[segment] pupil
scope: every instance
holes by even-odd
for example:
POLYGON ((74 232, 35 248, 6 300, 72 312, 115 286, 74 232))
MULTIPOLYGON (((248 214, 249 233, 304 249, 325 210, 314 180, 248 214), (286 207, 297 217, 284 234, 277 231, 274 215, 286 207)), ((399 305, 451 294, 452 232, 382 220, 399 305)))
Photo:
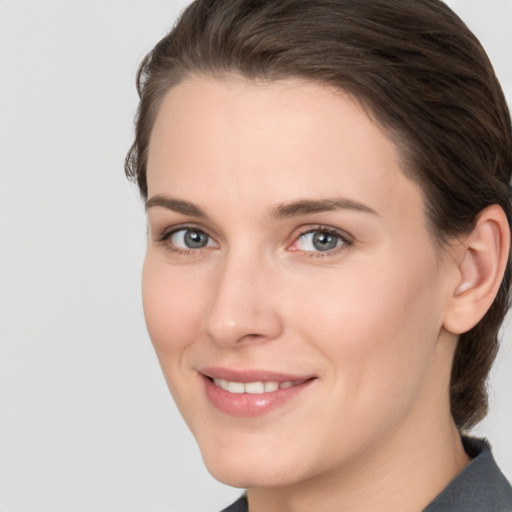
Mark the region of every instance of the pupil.
POLYGON ((320 251, 326 251, 335 248, 337 245, 337 238, 329 233, 321 232, 316 232, 313 237, 313 244, 315 248, 320 251))
POLYGON ((184 238, 185 244, 190 248, 201 248, 207 245, 208 238, 206 234, 201 232, 193 231, 187 231, 184 238))

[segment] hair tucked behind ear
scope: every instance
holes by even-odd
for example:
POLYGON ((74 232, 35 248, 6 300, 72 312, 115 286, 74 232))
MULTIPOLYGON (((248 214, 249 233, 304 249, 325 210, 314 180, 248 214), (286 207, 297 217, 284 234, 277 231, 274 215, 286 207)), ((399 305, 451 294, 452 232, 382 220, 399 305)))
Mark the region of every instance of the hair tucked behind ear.
MULTIPOLYGON (((492 203, 501 206, 511 221, 510 189, 508 185, 512 168, 511 120, 502 91, 487 56, 476 38, 450 9, 439 0, 235 0, 196 0, 184 12, 170 33, 159 42, 143 61, 137 79, 140 102, 136 123, 136 138, 126 160, 126 176, 137 181, 143 197, 147 197, 146 169, 149 140, 155 117, 165 92, 194 72, 214 76, 236 73, 251 79, 271 80, 293 76, 333 85, 349 92, 392 137, 402 153, 404 173, 422 186, 431 233, 441 246, 452 237, 471 230, 480 211, 492 203)), ((459 428, 471 427, 487 413, 486 379, 498 348, 498 331, 508 307, 511 269, 509 263, 497 297, 487 314, 475 328, 461 336, 453 364, 451 395, 452 414, 459 428)))

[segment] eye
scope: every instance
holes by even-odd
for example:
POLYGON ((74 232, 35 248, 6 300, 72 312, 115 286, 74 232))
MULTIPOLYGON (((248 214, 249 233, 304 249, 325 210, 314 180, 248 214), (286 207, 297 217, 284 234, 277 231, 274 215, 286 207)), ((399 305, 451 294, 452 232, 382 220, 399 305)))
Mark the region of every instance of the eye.
POLYGON ((325 252, 332 251, 346 245, 350 245, 350 242, 340 234, 324 229, 314 229, 316 230, 311 230, 299 236, 290 249, 307 252, 325 252))
POLYGON ((173 232, 167 237, 172 246, 178 249, 188 250, 195 249, 199 249, 210 246, 214 246, 216 245, 209 235, 202 231, 197 229, 185 228, 173 232))

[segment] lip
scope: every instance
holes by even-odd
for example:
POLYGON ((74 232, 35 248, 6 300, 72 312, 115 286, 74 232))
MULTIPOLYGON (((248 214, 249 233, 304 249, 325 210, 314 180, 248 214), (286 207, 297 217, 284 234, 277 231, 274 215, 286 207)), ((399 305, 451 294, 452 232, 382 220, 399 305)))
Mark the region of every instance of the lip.
POLYGON ((307 380, 314 377, 313 375, 303 375, 291 374, 266 370, 260 370, 256 369, 252 370, 236 370, 220 367, 201 368, 198 372, 210 378, 218 378, 236 382, 276 381, 279 382, 307 380))
POLYGON ((264 370, 245 370, 241 371, 224 368, 216 367, 200 369, 199 374, 203 382, 206 395, 210 403, 221 412, 234 416, 245 417, 254 417, 263 415, 284 405, 309 388, 316 379, 313 375, 296 375, 264 370), (222 379, 234 382, 243 382, 276 381, 280 383, 292 381, 300 383, 286 388, 280 388, 275 391, 258 394, 242 393, 231 393, 219 387, 213 383, 213 378, 222 379))

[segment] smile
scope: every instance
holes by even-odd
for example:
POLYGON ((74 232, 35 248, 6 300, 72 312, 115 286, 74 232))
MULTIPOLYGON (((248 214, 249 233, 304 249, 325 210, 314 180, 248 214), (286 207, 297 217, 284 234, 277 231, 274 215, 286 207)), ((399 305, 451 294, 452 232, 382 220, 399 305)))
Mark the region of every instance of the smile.
POLYGON ((290 388, 296 385, 302 384, 306 380, 280 382, 276 381, 266 381, 246 382, 248 383, 231 381, 218 378, 212 378, 215 385, 230 393, 239 394, 245 393, 252 394, 256 394, 271 393, 276 391, 279 389, 285 389, 290 388))
POLYGON ((314 376, 294 375, 259 370, 249 371, 239 371, 223 368, 201 369, 198 373, 202 380, 206 397, 212 406, 221 412, 231 416, 246 417, 254 417, 267 414, 271 411, 282 407, 289 402, 298 403, 296 398, 304 393, 315 384, 318 379, 314 376))

